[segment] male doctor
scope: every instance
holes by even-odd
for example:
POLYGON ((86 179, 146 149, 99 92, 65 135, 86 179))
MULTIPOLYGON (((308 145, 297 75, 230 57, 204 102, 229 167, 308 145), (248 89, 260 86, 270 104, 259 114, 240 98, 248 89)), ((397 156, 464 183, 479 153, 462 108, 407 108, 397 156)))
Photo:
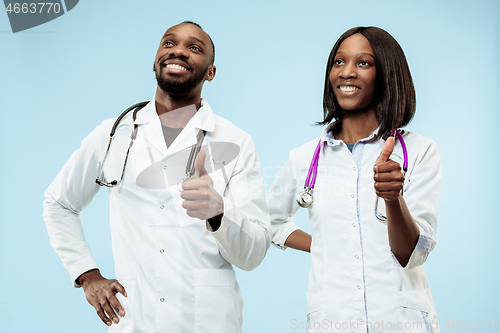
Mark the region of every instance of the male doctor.
POLYGON ((168 29, 162 37, 154 62, 154 69, 158 84, 155 96, 134 118, 131 113, 119 123, 106 158, 110 132, 116 119, 106 120, 85 138, 45 193, 44 216, 52 245, 61 258, 75 286, 82 287, 88 301, 111 332, 182 332, 227 333, 241 332, 242 318, 242 299, 232 264, 248 271, 256 268, 263 259, 270 244, 271 234, 260 166, 251 137, 223 118, 214 115, 207 101, 200 97, 204 81, 212 81, 216 72, 212 39, 194 22, 184 22, 168 29), (110 221, 116 280, 104 278, 99 271, 83 235, 81 213, 99 189, 96 179, 102 166, 102 181, 109 182, 120 177, 125 164, 125 171, 122 181, 110 190, 110 221), (199 141, 202 147, 194 162, 195 172, 194 178, 183 180, 190 153, 199 141), (135 126, 138 133, 125 163, 124 159, 135 126))

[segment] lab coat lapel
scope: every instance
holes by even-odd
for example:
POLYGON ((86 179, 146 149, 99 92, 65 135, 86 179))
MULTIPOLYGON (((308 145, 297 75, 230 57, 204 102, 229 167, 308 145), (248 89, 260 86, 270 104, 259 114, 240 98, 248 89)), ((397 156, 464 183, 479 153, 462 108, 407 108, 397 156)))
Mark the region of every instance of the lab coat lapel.
POLYGON ((135 123, 139 125, 143 131, 145 139, 150 147, 155 149, 159 151, 162 156, 166 155, 167 149, 162 129, 160 120, 156 112, 155 100, 154 99, 146 105, 143 110, 139 111, 135 123))
POLYGON ((215 125, 215 118, 211 109, 207 102, 203 99, 201 100, 202 106, 190 120, 186 126, 168 149, 168 156, 189 148, 197 143, 196 137, 200 129, 208 132, 213 132, 215 125))
MULTIPOLYGON (((205 138, 207 140, 210 133, 214 131, 215 123, 215 118, 207 102, 202 99, 202 106, 175 140, 168 150, 167 156, 165 157, 168 161, 169 158, 175 159, 175 154, 183 150, 188 150, 197 142, 196 137, 200 129, 208 132, 205 138)), ((185 210, 182 206, 182 200, 180 197, 180 193, 176 183, 175 182, 169 186, 179 223, 183 227, 197 224, 203 226, 203 222, 196 218, 192 218, 187 215, 185 210)), ((187 158, 181 162, 183 166, 187 163, 187 158)))

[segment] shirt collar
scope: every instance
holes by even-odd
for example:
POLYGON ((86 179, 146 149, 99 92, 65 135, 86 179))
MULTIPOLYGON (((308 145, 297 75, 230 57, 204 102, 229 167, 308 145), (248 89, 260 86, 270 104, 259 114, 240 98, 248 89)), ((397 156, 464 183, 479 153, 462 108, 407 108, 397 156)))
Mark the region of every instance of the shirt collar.
MULTIPOLYGON (((206 100, 202 98, 201 101, 201 107, 196 113, 190 120, 186 126, 190 125, 196 128, 202 129, 208 132, 213 132, 215 127, 215 116, 210 106, 206 100)), ((153 98, 144 108, 137 113, 137 117, 135 123, 140 125, 148 122, 158 116, 156 112, 155 99, 153 98)))
MULTIPOLYGON (((341 119, 327 125, 323 127, 321 137, 322 147, 326 146, 324 145, 335 146, 339 145, 343 142, 340 140, 336 140, 333 135, 334 131, 340 129, 342 123, 341 119)), ((363 143, 372 141, 378 133, 380 126, 379 126, 367 137, 358 141, 363 143)))

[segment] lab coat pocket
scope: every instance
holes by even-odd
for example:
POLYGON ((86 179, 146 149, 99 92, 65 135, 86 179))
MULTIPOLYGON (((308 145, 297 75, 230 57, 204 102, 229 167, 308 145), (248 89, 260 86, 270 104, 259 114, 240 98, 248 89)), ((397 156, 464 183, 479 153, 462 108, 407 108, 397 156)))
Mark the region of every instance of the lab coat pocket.
POLYGON ((235 277, 235 272, 231 269, 196 269, 194 282, 195 286, 195 333, 236 333, 241 332, 243 305, 241 293, 235 277))
POLYGON ((323 315, 323 311, 321 310, 318 310, 310 312, 307 315, 307 319, 305 327, 306 327, 306 332, 309 333, 323 332, 322 328, 326 328, 322 324, 324 320, 323 315))
POLYGON ((429 287, 424 289, 416 290, 407 290, 399 292, 399 302, 402 309, 402 320, 398 325, 403 327, 406 332, 439 332, 439 327, 437 322, 437 318, 431 293, 429 287))
POLYGON ((133 327, 132 323, 133 317, 133 303, 135 298, 136 282, 136 275, 135 264, 130 264, 126 265, 121 265, 121 267, 116 269, 116 273, 118 282, 124 287, 127 294, 127 298, 120 293, 116 293, 116 297, 125 311, 125 316, 120 318, 119 324, 112 324, 108 332, 109 333, 115 332, 126 333, 133 333, 133 327))
POLYGON ((322 322, 325 318, 325 314, 323 310, 323 301, 324 295, 320 293, 312 292, 307 292, 307 307, 306 305, 307 319, 305 327, 308 333, 320 332, 322 327, 322 322))

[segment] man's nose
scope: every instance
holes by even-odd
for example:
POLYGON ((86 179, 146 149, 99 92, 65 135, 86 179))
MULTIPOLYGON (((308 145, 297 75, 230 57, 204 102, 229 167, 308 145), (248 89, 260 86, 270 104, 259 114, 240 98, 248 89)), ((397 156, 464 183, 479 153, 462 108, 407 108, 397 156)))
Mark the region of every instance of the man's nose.
POLYGON ((185 48, 181 46, 176 46, 173 48, 171 48, 169 52, 171 57, 182 58, 188 58, 189 56, 189 54, 185 48))

